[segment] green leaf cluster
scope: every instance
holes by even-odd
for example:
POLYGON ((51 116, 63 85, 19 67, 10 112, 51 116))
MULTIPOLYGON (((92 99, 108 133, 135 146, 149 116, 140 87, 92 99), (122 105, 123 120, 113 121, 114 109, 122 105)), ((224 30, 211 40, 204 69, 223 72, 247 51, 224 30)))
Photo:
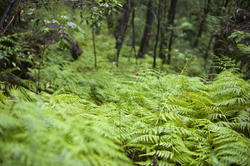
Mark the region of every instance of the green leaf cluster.
POLYGON ((82 74, 84 70, 79 62, 74 62, 73 68, 71 64, 65 64, 62 70, 55 70, 56 65, 50 67, 50 73, 46 75, 46 71, 42 71, 44 78, 51 82, 53 95, 45 94, 37 95, 29 91, 19 89, 10 91, 12 98, 1 97, 0 108, 0 165, 134 165, 229 165, 248 165, 249 161, 249 98, 250 87, 248 82, 244 81, 235 73, 228 71, 223 72, 217 76, 215 80, 211 82, 197 78, 192 78, 182 75, 172 75, 150 70, 141 67, 138 71, 138 75, 112 71, 89 71, 82 74))

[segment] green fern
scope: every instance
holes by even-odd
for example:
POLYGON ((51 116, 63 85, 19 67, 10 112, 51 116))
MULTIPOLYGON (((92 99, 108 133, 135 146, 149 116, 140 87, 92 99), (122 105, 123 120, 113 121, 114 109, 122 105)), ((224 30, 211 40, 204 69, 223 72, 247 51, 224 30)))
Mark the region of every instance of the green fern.
MULTIPOLYGON (((150 69, 146 61, 136 67, 130 64, 122 63, 119 69, 113 66, 105 56, 99 56, 99 67, 98 71, 92 67, 92 57, 88 56, 92 53, 90 45, 85 45, 83 50, 85 55, 72 63, 59 56, 47 56, 41 70, 40 87, 43 91, 38 95, 26 89, 12 87, 9 96, 4 96, 0 90, 0 165, 6 166, 11 165, 15 166, 42 165, 74 165, 78 166, 85 165, 89 166, 150 165, 169 166, 182 165, 186 166, 235 165, 245 166, 249 165, 249 107, 250 86, 248 82, 242 79, 236 70, 227 70, 217 75, 214 81, 195 77, 185 76, 185 71, 178 75, 150 69)), ((102 36, 97 36, 97 49, 102 50, 104 55, 114 52, 106 49, 110 45, 114 44, 113 40, 105 42, 105 47, 101 44, 102 36)), ((57 51, 53 46, 44 52, 49 55, 57 51)), ((233 66, 230 61, 224 60, 228 62, 223 69, 233 66)), ((80 39, 89 43, 90 38, 80 39)), ((33 68, 32 72, 35 77, 37 71, 33 68)), ((1 83, 1 91, 6 87, 1 83)), ((31 83, 31 89, 35 85, 31 83)))

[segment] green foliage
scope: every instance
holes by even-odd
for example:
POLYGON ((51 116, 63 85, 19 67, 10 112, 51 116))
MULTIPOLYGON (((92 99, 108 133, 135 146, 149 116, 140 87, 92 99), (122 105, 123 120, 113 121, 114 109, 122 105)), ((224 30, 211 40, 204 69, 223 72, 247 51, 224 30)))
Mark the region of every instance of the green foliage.
POLYGON ((95 0, 91 2, 81 3, 77 4, 78 8, 79 6, 82 11, 81 12, 81 17, 82 21, 86 21, 87 24, 90 24, 91 27, 95 27, 96 28, 101 26, 102 22, 103 19, 105 15, 109 15, 113 12, 117 10, 116 8, 122 7, 123 1, 124 0, 109 0, 105 1, 101 0, 95 0))
POLYGON ((240 31, 236 31, 232 33, 228 38, 229 39, 234 40, 237 44, 248 38, 250 38, 250 33, 240 31))
POLYGON ((14 86, 12 85, 22 86, 28 88, 24 82, 23 78, 24 79, 28 79, 32 80, 34 79, 30 76, 29 69, 31 67, 35 64, 36 56, 32 53, 33 49, 27 44, 28 42, 24 40, 28 33, 21 33, 17 34, 9 35, 0 38, 0 81, 6 82, 5 83, 5 93, 8 93, 8 86, 14 86))
POLYGON ((13 91, 11 95, 14 95, 16 100, 21 100, 17 104, 11 103, 14 101, 8 101, 10 107, 1 105, 4 109, 1 109, 0 114, 0 155, 1 153, 0 161, 1 165, 108 165, 129 165, 130 162, 124 153, 122 153, 122 149, 115 140, 114 129, 109 123, 109 119, 96 116, 92 113, 84 106, 86 102, 78 97, 71 95, 64 95, 44 96, 43 103, 39 102, 39 96, 30 93, 26 94, 36 103, 23 102, 28 99, 23 94, 18 91, 13 91))
POLYGON ((0 104, 1 109, 0 132, 0 165, 132 165, 132 163, 139 165, 152 165, 156 163, 160 165, 247 165, 249 161, 249 113, 245 111, 249 108, 249 84, 234 73, 226 71, 218 75, 215 81, 209 83, 198 78, 192 78, 182 75, 169 75, 140 67, 137 69, 138 74, 112 70, 107 67, 98 72, 82 67, 82 64, 87 63, 85 57, 69 64, 49 66, 41 72, 44 83, 50 82, 53 95, 43 94, 37 95, 25 90, 11 90, 12 99, 1 98, 7 104, 0 104))
POLYGON ((249 116, 247 110, 250 106, 249 100, 250 98, 250 88, 249 83, 246 82, 230 72, 226 71, 219 75, 218 79, 211 85, 211 97, 215 106, 215 111, 209 115, 209 119, 216 122, 219 126, 223 126, 231 128, 235 130, 244 134, 249 137, 250 128, 249 123, 249 116))
MULTIPOLYGON (((91 46, 89 29, 84 30, 86 37, 79 31, 73 33, 81 43, 83 50, 83 56, 72 62, 68 58, 70 53, 59 49, 59 43, 47 47, 43 54, 45 55, 43 64, 40 70, 40 87, 42 91, 39 95, 22 88, 12 88, 8 97, 4 96, 4 92, 0 91, 0 165, 6 166, 53 165, 63 166, 74 165, 100 166, 105 165, 109 166, 130 165, 156 165, 163 166, 172 165, 197 166, 201 165, 208 166, 212 165, 225 166, 238 165, 247 166, 249 162, 249 155, 250 147, 249 134, 250 130, 249 126, 250 90, 249 82, 242 79, 236 67, 231 60, 225 57, 217 58, 217 64, 223 72, 215 76, 214 80, 209 80, 198 77, 190 77, 186 76, 193 68, 185 58, 189 57, 193 63, 191 54, 185 55, 177 50, 172 52, 180 57, 173 58, 180 65, 173 68, 181 74, 169 74, 162 70, 150 70, 151 59, 140 60, 136 66, 123 57, 119 68, 114 67, 109 59, 114 53, 114 41, 105 35, 97 35, 97 50, 99 54, 99 67, 97 71, 92 67, 91 46)), ((8 48, 3 49, 7 54, 2 55, 12 55, 6 44, 1 44, 8 48)), ((123 54, 128 54, 128 47, 124 47, 123 54)), ((0 43, 9 43, 4 37, 0 39, 4 41, 0 43)), ((1 90, 4 89, 4 83, 0 82, 1 90)), ((17 44, 11 38, 9 44, 17 44)), ((33 76, 38 72, 32 69, 33 76)))
POLYGON ((5 69, 14 68, 18 67, 18 63, 20 66, 21 61, 24 61, 25 59, 24 54, 20 51, 22 51, 20 45, 16 42, 15 41, 18 36, 16 34, 14 35, 7 36, 5 37, 1 37, 0 40, 0 53, 1 67, 0 69, 5 69))

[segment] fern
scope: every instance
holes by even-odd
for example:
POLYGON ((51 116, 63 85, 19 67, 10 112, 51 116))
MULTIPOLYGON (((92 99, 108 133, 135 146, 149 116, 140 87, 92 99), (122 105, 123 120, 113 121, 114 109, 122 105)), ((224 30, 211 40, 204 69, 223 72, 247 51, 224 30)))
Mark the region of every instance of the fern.
MULTIPOLYGON (((136 165, 150 165, 169 166, 182 165, 186 166, 227 165, 240 165, 247 166, 249 162, 249 99, 250 93, 249 82, 243 80, 236 70, 227 70, 217 75, 213 81, 196 77, 185 76, 185 71, 180 74, 167 74, 162 71, 149 69, 147 62, 141 62, 142 64, 136 67, 125 62, 118 69, 113 66, 105 56, 98 57, 100 67, 97 72, 92 66, 92 58, 88 56, 92 53, 91 47, 87 45, 83 49, 85 55, 72 63, 63 58, 67 53, 57 56, 48 56, 56 51, 54 47, 50 47, 46 52, 45 65, 41 67, 41 77, 40 84, 43 91, 38 95, 26 89, 18 87, 12 87, 8 96, 4 96, 4 83, 0 83, 0 165, 18 165, 22 166, 33 165, 80 165, 99 166, 136 165)), ((97 36, 97 48, 103 51, 104 55, 111 53, 115 50, 104 50, 104 45, 101 45, 102 36, 97 36)), ((223 66, 223 70, 232 66, 228 60, 228 65, 223 66)), ((111 39, 105 48, 115 43, 111 39)), ((90 37, 83 40, 89 43, 90 37)), ((34 88, 34 83, 30 83, 31 89, 34 88)), ((31 73, 37 74, 34 68, 31 73)))
MULTIPOLYGON (((97 117, 87 113, 82 109, 74 110, 78 107, 70 107, 72 103, 64 102, 60 99, 60 105, 54 108, 48 107, 50 105, 54 103, 51 96, 50 103, 43 105, 39 102, 36 104, 41 106, 40 107, 30 103, 21 103, 16 105, 10 114, 6 111, 1 111, 1 119, 0 128, 5 132, 1 132, 0 154, 2 156, 0 160, 3 165, 15 165, 19 162, 19 165, 28 165, 31 163, 39 165, 89 165, 127 165, 130 163, 126 156, 122 152, 121 147, 116 143, 112 141, 112 133, 110 129, 112 127, 108 125, 108 121, 104 119, 96 119, 97 117), (68 122, 71 125, 67 125, 68 122)), ((79 107, 81 101, 74 100, 74 97, 68 96, 68 99, 72 98, 79 107)))
MULTIPOLYGON (((214 102, 214 107, 216 108, 213 114, 210 115, 210 117, 216 117, 212 115, 215 114, 219 114, 221 115, 218 122, 221 126, 226 126, 236 130, 236 131, 241 132, 249 136, 249 118, 246 111, 249 108, 250 104, 249 100, 250 98, 250 93, 249 95, 250 89, 249 84, 235 75, 230 72, 226 71, 219 75, 217 80, 212 84, 211 85, 211 91, 210 95, 214 102)), ((216 118, 211 119, 216 122, 216 118)))

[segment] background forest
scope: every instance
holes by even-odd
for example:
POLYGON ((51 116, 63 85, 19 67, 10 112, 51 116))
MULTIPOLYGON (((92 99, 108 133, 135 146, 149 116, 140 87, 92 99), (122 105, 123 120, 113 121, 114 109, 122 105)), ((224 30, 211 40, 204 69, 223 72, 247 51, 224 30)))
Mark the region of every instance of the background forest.
POLYGON ((52 0, 0 0, 0 166, 124 166, 128 165, 169 166, 250 166, 250 86, 249 82, 250 44, 250 1, 245 0, 52 0))

